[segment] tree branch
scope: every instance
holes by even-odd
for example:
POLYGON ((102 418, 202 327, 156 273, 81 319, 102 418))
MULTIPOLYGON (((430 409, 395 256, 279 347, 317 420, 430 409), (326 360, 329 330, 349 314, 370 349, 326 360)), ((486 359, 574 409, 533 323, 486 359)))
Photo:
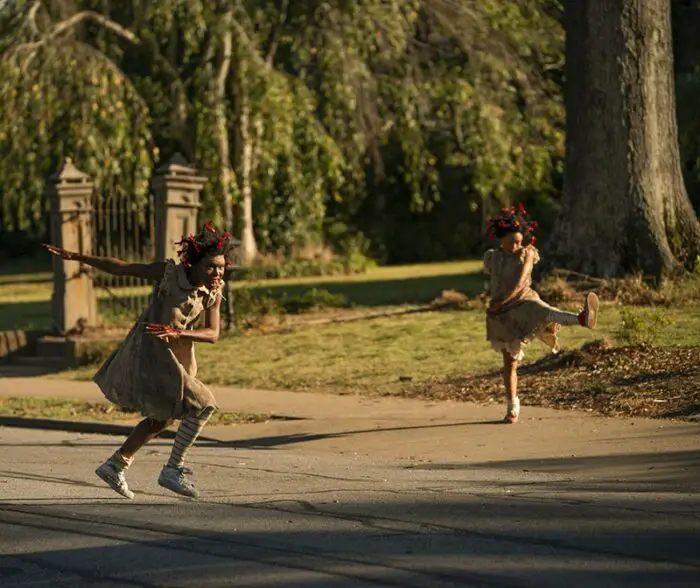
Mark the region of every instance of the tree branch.
POLYGON ((288 14, 289 4, 289 0, 281 0, 281 4, 279 13, 279 17, 275 26, 271 34, 268 51, 265 60, 268 66, 272 66, 278 46, 282 28, 286 22, 288 14))
MULTIPOLYGON (((184 85, 179 74, 172 64, 132 31, 124 27, 118 23, 94 11, 84 11, 75 14, 56 24, 50 31, 46 33, 37 41, 19 44, 15 48, 16 53, 24 53, 29 52, 32 57, 38 50, 72 29, 83 22, 92 22, 115 34, 133 46, 140 49, 145 50, 151 54, 155 62, 162 67, 175 86, 177 94, 177 107, 178 121, 184 130, 187 118, 187 100, 184 85)), ((38 9, 38 1, 30 10, 29 15, 34 18, 38 9)))

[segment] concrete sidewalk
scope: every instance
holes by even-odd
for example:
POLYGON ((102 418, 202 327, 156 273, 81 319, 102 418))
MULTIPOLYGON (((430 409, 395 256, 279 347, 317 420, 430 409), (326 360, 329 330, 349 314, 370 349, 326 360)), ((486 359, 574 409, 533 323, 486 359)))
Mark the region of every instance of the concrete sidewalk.
MULTIPOLYGON (((562 411, 524 406, 520 423, 513 426, 499 424, 504 407, 452 402, 436 402, 391 398, 372 399, 364 397, 214 387, 221 410, 266 413, 293 418, 248 425, 207 427, 205 437, 231 447, 322 452, 363 455, 415 463, 428 462, 447 468, 468 464, 507 468, 517 471, 547 472, 608 481, 613 480, 700 486, 700 424, 638 418, 602 418, 579 412, 562 411)), ((20 395, 70 398, 88 401, 105 400, 94 383, 44 378, 1 378, 0 398, 20 395)))

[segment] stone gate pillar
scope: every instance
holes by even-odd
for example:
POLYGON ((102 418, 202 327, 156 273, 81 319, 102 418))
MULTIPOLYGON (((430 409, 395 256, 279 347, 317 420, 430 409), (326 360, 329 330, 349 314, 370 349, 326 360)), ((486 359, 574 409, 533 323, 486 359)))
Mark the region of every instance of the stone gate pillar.
MULTIPOLYGON (((50 177, 45 187, 45 192, 51 203, 51 241, 54 246, 88 255, 92 254, 92 197, 94 184, 87 175, 76 168, 70 158, 66 158, 60 170, 50 177)), ((53 261, 53 282, 52 313, 54 330, 63 335, 82 330, 85 326, 94 326, 97 321, 97 305, 91 274, 86 267, 75 261, 67 261, 54 256, 53 261)))
POLYGON ((155 222, 156 260, 162 260, 170 258, 178 260, 176 243, 184 236, 198 232, 198 214, 200 206, 200 194, 203 187, 206 182, 206 178, 197 176, 194 168, 188 165, 185 159, 179 154, 175 154, 167 163, 156 170, 152 179, 152 187, 154 192, 155 208, 155 222))

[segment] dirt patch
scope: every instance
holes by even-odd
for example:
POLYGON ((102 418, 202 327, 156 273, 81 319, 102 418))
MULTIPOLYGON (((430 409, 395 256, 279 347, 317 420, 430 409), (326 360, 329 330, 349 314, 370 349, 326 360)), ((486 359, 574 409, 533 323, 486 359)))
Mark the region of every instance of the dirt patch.
MULTIPOLYGON (((563 352, 520 367, 519 394, 523 405, 540 406, 560 409, 585 410, 609 416, 637 416, 691 420, 700 420, 700 347, 670 347, 662 348, 645 346, 613 347, 606 341, 596 341, 586 345, 579 350, 563 352)), ((503 401, 501 372, 493 372, 475 376, 455 377, 437 380, 403 391, 402 396, 487 403, 503 401)))

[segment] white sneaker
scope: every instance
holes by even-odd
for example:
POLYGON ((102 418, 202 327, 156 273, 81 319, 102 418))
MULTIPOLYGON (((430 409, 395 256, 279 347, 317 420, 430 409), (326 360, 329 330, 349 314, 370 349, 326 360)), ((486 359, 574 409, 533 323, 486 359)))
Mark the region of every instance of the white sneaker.
POLYGON ((125 478, 124 470, 117 467, 115 463, 110 458, 96 470, 96 474, 114 490, 123 496, 129 499, 134 499, 134 494, 129 488, 125 478))
POLYGON ((170 467, 166 465, 162 470, 158 480, 159 485, 176 493, 186 497, 197 498, 199 494, 192 482, 187 478, 187 474, 192 474, 191 471, 185 468, 178 468, 170 467))

